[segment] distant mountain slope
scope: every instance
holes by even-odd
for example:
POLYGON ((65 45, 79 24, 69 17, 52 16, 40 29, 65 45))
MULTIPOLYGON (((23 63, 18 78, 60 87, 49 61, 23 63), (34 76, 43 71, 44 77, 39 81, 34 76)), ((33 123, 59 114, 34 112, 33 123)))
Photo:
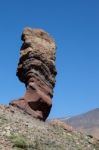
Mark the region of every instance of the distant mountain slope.
POLYGON ((98 108, 96 109, 95 109, 83 114, 80 114, 80 115, 68 118, 61 119, 62 121, 69 125, 73 126, 75 128, 81 130, 79 131, 84 131, 88 133, 86 134, 90 134, 96 137, 97 138, 99 138, 99 108, 98 108))

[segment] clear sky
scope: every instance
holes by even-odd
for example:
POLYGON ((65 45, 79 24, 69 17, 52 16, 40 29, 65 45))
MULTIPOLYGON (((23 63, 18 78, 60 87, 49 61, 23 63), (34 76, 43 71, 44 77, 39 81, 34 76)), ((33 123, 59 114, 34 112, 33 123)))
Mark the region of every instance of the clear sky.
POLYGON ((56 80, 56 86, 54 92, 53 103, 53 107, 50 116, 52 118, 76 115, 90 110, 99 107, 99 0, 15 0, 0 0, 0 104, 8 104, 12 100, 18 98, 23 95, 25 89, 24 85, 17 79, 16 74, 16 69, 19 57, 19 52, 21 44, 20 36, 22 31, 24 27, 29 26, 35 28, 41 28, 45 30, 50 33, 55 40, 57 44, 57 58, 56 63, 58 74, 56 80))

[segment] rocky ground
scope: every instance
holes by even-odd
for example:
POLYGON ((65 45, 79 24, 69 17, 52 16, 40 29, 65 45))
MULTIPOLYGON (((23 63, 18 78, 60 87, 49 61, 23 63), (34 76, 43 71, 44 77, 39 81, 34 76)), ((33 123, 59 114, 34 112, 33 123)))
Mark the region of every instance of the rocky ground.
POLYGON ((90 135, 88 136, 74 130, 70 127, 67 126, 63 123, 59 121, 47 122, 44 123, 44 122, 37 120, 29 115, 18 109, 11 106, 6 107, 4 106, 0 106, 0 150, 99 150, 99 141, 91 136, 90 135))

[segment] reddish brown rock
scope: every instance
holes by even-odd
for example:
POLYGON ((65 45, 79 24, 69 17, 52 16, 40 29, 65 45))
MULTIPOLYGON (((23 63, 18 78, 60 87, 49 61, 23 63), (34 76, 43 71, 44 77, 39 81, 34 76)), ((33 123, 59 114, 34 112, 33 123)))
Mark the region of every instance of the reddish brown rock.
POLYGON ((20 50, 20 57, 18 66, 17 71, 17 75, 18 77, 21 82, 25 83, 26 89, 26 91, 23 97, 17 100, 12 101, 10 104, 23 110, 34 117, 38 118, 42 120, 46 120, 50 112, 52 105, 51 99, 53 96, 53 89, 55 85, 56 68, 55 67, 55 52, 56 46, 54 41, 49 35, 49 34, 44 31, 40 29, 37 29, 25 28, 22 34, 22 38, 21 38, 23 42, 22 46, 20 50))

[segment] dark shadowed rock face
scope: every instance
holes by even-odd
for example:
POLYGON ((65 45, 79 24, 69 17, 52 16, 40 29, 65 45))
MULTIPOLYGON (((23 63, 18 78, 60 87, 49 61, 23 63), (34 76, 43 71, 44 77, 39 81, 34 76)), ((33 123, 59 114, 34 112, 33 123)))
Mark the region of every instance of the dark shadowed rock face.
POLYGON ((18 100, 12 101, 10 104, 14 106, 18 107, 22 109, 33 116, 42 120, 46 120, 46 119, 48 116, 49 115, 52 104, 51 99, 53 95, 53 89, 55 85, 56 68, 55 67, 55 51, 56 47, 55 43, 51 37, 50 38, 49 34, 44 31, 40 29, 37 29, 25 28, 22 34, 22 36, 21 38, 23 42, 22 46, 20 50, 20 57, 17 70, 17 75, 20 81, 24 83, 25 83, 26 88, 26 92, 24 96, 18 100))

